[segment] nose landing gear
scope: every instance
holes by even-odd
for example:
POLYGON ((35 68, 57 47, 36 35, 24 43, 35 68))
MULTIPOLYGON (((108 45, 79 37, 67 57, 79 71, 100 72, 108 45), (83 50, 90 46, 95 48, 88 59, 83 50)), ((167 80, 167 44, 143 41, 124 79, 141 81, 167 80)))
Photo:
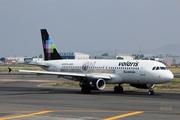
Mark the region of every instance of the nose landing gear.
POLYGON ((154 93, 153 89, 155 85, 154 84, 150 84, 149 86, 148 84, 148 90, 149 88, 148 94, 150 95, 154 95, 154 93))

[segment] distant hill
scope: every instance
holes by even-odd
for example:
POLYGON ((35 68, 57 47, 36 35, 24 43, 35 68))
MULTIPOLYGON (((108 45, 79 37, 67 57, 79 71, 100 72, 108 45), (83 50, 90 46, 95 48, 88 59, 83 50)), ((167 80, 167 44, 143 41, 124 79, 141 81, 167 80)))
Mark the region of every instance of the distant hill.
POLYGON ((180 53, 180 44, 169 44, 162 46, 156 49, 151 50, 156 53, 167 53, 176 54, 180 53))
MULTIPOLYGON (((163 46, 162 46, 158 48, 152 49, 144 49, 143 47, 142 53, 145 54, 160 54, 158 53, 167 54, 180 54, 180 44, 168 44, 163 46)), ((108 53, 109 55, 110 56, 115 55, 115 51, 112 49, 105 49, 107 50, 91 51, 92 52, 86 51, 85 53, 92 55, 92 56, 97 55, 102 55, 104 53, 108 53)), ((139 53, 139 49, 133 49, 135 50, 129 49, 124 49, 121 48, 117 49, 117 54, 135 54, 139 53)))

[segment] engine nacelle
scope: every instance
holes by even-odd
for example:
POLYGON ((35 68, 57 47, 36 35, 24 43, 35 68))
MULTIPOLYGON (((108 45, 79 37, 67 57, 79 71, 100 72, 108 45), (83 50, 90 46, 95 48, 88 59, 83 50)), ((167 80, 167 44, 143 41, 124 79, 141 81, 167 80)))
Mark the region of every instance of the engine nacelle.
POLYGON ((101 90, 103 90, 105 88, 106 84, 105 80, 103 79, 98 79, 96 82, 96 89, 101 90))
POLYGON ((149 88, 147 84, 131 84, 129 85, 137 88, 146 89, 148 89, 149 88))
POLYGON ((90 79, 92 80, 85 80, 81 81, 79 85, 81 86, 79 87, 91 88, 89 89, 96 90, 103 90, 105 88, 106 84, 105 80, 103 79, 97 79, 99 80, 95 79, 90 79))

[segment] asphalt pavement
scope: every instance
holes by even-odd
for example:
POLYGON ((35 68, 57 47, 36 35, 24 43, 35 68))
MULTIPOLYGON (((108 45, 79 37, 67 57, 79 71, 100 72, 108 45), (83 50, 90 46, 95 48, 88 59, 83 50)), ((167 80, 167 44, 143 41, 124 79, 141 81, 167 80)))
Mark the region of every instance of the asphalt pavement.
POLYGON ((180 93, 168 91, 169 92, 156 92, 155 95, 146 95, 148 93, 140 90, 136 91, 132 91, 126 90, 121 94, 117 94, 113 92, 113 90, 94 91, 90 94, 81 94, 80 88, 67 88, 57 87, 52 86, 52 83, 62 79, 51 76, 20 75, 0 75, 0 120, 16 120, 14 119, 23 120, 63 120, 94 120, 98 119, 103 120, 116 120, 120 119, 129 120, 150 120, 154 119, 163 120, 167 120, 171 119, 178 120, 180 117, 180 93))

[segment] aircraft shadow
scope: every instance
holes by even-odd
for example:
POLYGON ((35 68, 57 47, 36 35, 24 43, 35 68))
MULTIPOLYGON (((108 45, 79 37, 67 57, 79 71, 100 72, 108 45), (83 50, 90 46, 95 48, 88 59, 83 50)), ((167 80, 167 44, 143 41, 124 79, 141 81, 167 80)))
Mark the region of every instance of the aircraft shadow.
POLYGON ((1 85, 0 90, 0 94, 7 95, 15 95, 32 94, 76 94, 89 95, 93 95, 110 96, 128 97, 134 97, 151 98, 155 98, 172 99, 180 99, 180 93, 173 93, 157 92, 153 95, 148 95, 147 92, 143 91, 144 92, 134 91, 125 91, 122 93, 114 93, 114 91, 109 90, 97 91, 91 90, 93 91, 89 94, 82 94, 79 87, 79 89, 75 89, 69 88, 71 89, 65 88, 46 88, 28 87, 2 87, 1 85), (4 93, 6 91, 9 93, 4 93))

